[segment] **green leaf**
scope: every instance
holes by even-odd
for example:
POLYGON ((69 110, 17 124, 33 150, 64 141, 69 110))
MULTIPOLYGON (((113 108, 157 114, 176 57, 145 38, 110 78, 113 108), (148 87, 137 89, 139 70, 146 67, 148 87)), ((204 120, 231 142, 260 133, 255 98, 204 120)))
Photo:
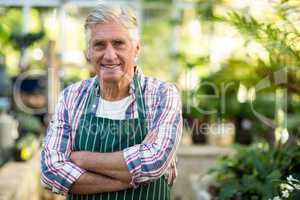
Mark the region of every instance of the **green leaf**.
POLYGON ((271 181, 279 181, 281 176, 281 174, 279 170, 275 170, 271 172, 266 178, 271 181))
POLYGON ((223 199, 226 200, 224 199, 229 199, 233 197, 234 197, 234 196, 238 191, 239 185, 237 181, 235 180, 230 180, 232 181, 228 181, 225 185, 224 183, 222 190, 221 188, 220 196, 219 196, 221 200, 223 199))
POLYGON ((268 199, 273 197, 274 195, 275 197, 273 189, 273 184, 271 182, 267 182, 262 185, 260 186, 262 187, 258 188, 258 192, 259 190, 263 195, 264 197, 268 199))
POLYGON ((253 162, 253 164, 255 168, 258 173, 264 174, 266 173, 266 169, 263 167, 265 167, 261 161, 260 162, 259 158, 255 157, 255 155, 252 156, 253 162))
POLYGON ((244 175, 242 178, 242 185, 247 187, 251 186, 250 187, 255 185, 257 181, 255 177, 250 175, 244 175))

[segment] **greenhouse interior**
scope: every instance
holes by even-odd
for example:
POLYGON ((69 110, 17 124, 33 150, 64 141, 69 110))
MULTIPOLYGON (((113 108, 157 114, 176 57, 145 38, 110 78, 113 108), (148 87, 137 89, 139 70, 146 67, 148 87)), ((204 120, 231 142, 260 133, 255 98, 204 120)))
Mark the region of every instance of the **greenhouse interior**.
MULTIPOLYGON (((191 200, 295 200, 300 199, 300 0, 109 0, 109 4, 122 5, 131 7, 137 16, 141 47, 136 62, 145 75, 176 85, 181 97, 182 125, 182 133, 176 152, 176 179, 170 188, 170 198, 161 197, 156 199, 191 200)), ((97 0, 0 0, 0 178, 0 200, 53 200, 72 199, 43 187, 41 181, 41 154, 51 119, 55 113, 61 92, 70 85, 90 78, 98 74, 86 58, 87 46, 84 24, 88 14, 100 2, 97 0)))

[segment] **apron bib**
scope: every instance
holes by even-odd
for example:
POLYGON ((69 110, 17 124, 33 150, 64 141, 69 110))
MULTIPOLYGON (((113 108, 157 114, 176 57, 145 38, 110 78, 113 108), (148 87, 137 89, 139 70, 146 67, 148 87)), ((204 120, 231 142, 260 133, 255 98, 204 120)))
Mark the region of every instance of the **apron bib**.
MULTIPOLYGON (((91 104, 93 104, 94 100, 96 84, 94 85, 91 93, 90 93, 82 115, 81 116, 74 143, 73 151, 109 152, 121 151, 126 148, 137 144, 141 144, 147 133, 147 123, 145 110, 145 106, 140 83, 139 79, 135 73, 133 80, 135 88, 135 95, 137 103, 138 113, 138 118, 133 119, 117 120, 107 119, 109 118, 96 117, 95 113, 91 111, 91 104)), ((152 182, 141 185, 135 189, 129 189, 116 192, 107 192, 91 194, 75 194, 69 193, 67 196, 67 200, 170 200, 170 187, 167 183, 167 179, 163 176, 152 182)))

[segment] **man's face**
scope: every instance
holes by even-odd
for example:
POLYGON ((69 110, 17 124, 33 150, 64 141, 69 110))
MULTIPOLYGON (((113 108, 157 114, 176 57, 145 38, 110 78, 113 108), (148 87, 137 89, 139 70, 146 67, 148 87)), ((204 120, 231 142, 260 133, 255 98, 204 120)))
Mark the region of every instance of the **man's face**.
POLYGON ((138 53, 139 49, 139 43, 135 44, 130 40, 129 33, 125 27, 119 23, 115 22, 109 22, 111 23, 99 24, 96 25, 91 28, 91 36, 89 48, 87 56, 90 64, 94 66, 96 73, 100 79, 102 81, 110 83, 114 82, 117 83, 121 81, 126 77, 129 81, 132 77, 134 72, 134 61, 138 53))

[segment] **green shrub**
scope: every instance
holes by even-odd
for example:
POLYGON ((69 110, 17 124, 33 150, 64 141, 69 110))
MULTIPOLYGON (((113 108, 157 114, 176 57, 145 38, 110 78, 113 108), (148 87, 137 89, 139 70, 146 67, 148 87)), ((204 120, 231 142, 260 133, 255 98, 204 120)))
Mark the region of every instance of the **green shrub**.
MULTIPOLYGON (((213 168, 209 173, 216 173, 219 191, 219 199, 241 199, 245 200, 260 199, 269 199, 281 195, 281 190, 280 185, 285 181, 286 177, 291 175, 297 179, 300 179, 300 147, 297 145, 285 145, 277 147, 271 147, 265 143, 259 143, 247 147, 235 146, 236 153, 232 155, 226 156, 221 158, 215 168, 213 168)), ((290 199, 300 199, 300 190, 294 190, 290 195, 290 199)))

